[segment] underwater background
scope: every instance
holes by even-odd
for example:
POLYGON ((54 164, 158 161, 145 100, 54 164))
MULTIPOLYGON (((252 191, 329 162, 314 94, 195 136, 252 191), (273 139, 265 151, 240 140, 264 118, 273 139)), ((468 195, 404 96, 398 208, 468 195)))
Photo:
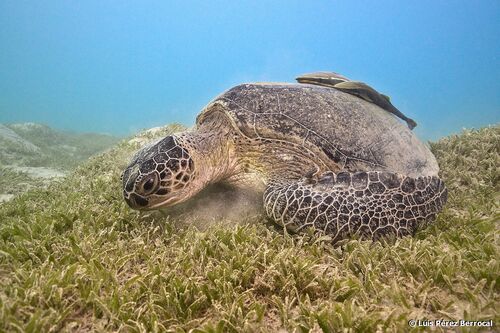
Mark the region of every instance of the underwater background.
MULTIPOLYGON (((459 328, 462 332, 497 331, 500 320, 500 77, 500 1, 277 1, 52 1, 48 2, 0 0, 0 332, 426 332, 430 322, 471 320, 484 326, 459 328), (432 224, 409 237, 376 241, 349 238, 333 245, 328 235, 288 234, 262 214, 262 194, 220 185, 168 210, 143 212, 131 209, 123 200, 121 174, 135 152, 146 144, 193 126, 197 114, 211 99, 237 83, 259 81, 293 82, 296 75, 316 71, 334 71, 368 84, 388 96, 397 108, 419 123, 414 130, 435 155, 448 190, 448 202, 432 224)), ((450 325, 434 329, 436 333, 451 331, 450 325)))
POLYGON ((0 123, 37 122, 57 129, 114 134, 121 136, 133 134, 140 129, 176 122, 191 126, 203 106, 223 91, 241 82, 270 81, 292 82, 298 74, 317 71, 335 71, 352 79, 365 82, 391 97, 393 104, 419 124, 415 132, 424 140, 434 140, 462 129, 497 123, 500 119, 500 96, 498 92, 500 75, 500 1, 421 1, 410 3, 398 1, 237 1, 133 1, 113 2, 91 1, 80 2, 66 1, 4 1, 0 1, 0 123))

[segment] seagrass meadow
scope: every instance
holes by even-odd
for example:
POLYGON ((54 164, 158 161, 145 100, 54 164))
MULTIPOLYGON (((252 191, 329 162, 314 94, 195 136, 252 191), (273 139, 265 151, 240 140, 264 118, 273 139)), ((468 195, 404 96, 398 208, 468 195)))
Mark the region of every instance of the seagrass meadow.
MULTIPOLYGON (((427 329, 408 327, 409 319, 491 320, 500 325, 500 238, 499 234, 500 164, 500 126, 465 131, 431 144, 449 190, 448 204, 433 225, 411 237, 381 242, 350 240, 332 246, 326 237, 287 234, 266 221, 261 214, 247 214, 236 221, 220 220, 200 228, 196 220, 163 212, 137 212, 128 208, 121 195, 120 174, 130 155, 144 142, 180 130, 181 126, 171 125, 155 131, 147 131, 89 160, 45 189, 33 189, 0 206, 0 332, 158 332, 326 332, 423 331, 427 329)), ((474 331, 478 328, 464 328, 463 331, 474 331)))

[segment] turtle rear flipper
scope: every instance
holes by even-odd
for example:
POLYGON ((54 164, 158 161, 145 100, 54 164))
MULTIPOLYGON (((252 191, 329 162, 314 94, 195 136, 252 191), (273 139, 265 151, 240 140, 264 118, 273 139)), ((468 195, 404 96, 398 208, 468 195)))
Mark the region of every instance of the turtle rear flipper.
POLYGON ((414 234, 416 230, 434 219, 447 200, 447 190, 442 180, 436 176, 413 178, 394 173, 381 171, 352 173, 348 172, 335 173, 331 172, 324 173, 315 183, 302 181, 270 184, 264 194, 264 203, 266 212, 269 217, 292 232, 297 232, 309 227, 332 237, 334 241, 358 235, 365 238, 377 239, 391 233, 399 237, 414 234))
POLYGON ((413 129, 418 124, 412 119, 407 117, 392 104, 389 97, 378 92, 374 89, 368 85, 362 82, 350 81, 341 82, 334 85, 333 88, 359 97, 367 101, 375 104, 379 106, 385 110, 392 113, 401 119, 405 121, 410 129, 413 129))

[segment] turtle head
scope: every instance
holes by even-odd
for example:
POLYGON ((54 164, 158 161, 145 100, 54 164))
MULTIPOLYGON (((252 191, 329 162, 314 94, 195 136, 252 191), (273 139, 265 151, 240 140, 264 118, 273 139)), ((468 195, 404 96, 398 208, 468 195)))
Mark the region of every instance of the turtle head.
POLYGON ((178 137, 172 135, 146 146, 138 151, 122 175, 123 191, 124 199, 131 208, 142 210, 155 209, 170 206, 179 203, 188 199, 198 192, 203 188, 204 184, 195 178, 195 164, 186 146, 182 144, 178 137))

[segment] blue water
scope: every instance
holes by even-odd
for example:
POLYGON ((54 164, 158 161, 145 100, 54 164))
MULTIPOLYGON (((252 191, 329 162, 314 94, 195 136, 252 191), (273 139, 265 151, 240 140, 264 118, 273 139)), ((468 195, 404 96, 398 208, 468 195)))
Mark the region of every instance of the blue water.
POLYGON ((419 123, 416 131, 423 139, 433 139, 471 127, 479 127, 500 121, 500 1, 257 1, 12 1, 0 0, 0 123, 21 122, 40 122, 56 128, 127 135, 141 129, 178 121, 190 126, 201 108, 219 93, 241 82, 258 81, 292 81, 297 74, 321 70, 337 71, 355 80, 364 81, 391 97, 394 105, 419 123))

